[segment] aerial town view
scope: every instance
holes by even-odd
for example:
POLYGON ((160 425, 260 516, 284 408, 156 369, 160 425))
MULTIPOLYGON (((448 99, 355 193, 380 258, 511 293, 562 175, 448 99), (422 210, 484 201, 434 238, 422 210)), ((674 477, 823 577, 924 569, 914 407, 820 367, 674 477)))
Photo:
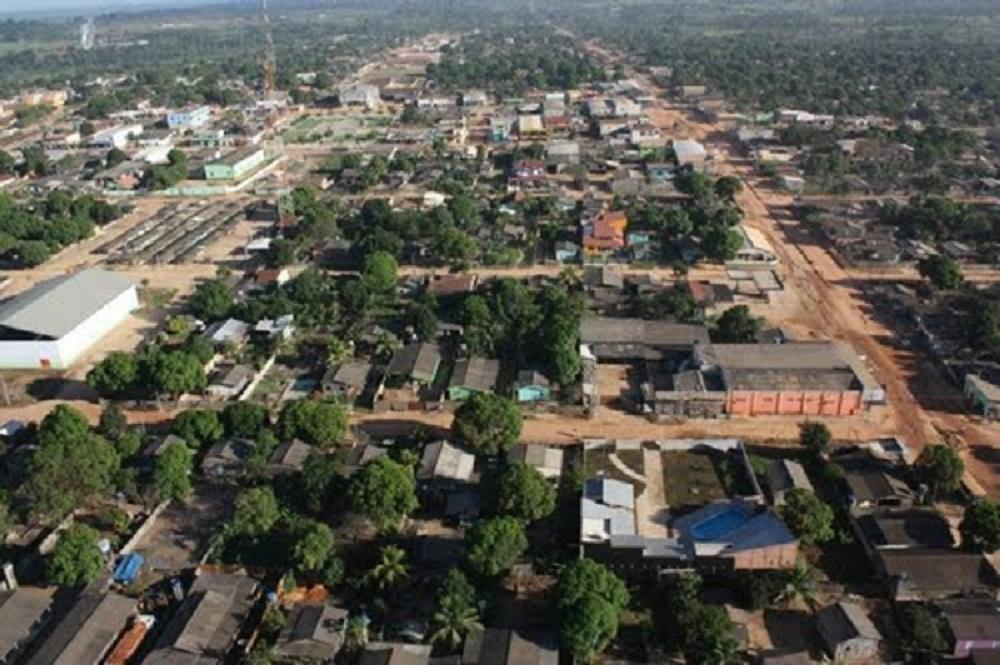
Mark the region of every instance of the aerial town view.
POLYGON ((0 665, 558 665, 886 663, 1000 665, 1000 0, 3 0, 0 16, 0 665))

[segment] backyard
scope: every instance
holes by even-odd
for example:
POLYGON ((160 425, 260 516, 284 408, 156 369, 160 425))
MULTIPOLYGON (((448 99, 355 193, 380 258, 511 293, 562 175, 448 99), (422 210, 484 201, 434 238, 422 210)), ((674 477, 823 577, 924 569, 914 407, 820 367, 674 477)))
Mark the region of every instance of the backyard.
POLYGON ((727 498, 725 486, 716 469, 716 464, 711 453, 697 451, 669 451, 663 453, 663 475, 666 504, 673 509, 693 508, 710 502, 727 498))

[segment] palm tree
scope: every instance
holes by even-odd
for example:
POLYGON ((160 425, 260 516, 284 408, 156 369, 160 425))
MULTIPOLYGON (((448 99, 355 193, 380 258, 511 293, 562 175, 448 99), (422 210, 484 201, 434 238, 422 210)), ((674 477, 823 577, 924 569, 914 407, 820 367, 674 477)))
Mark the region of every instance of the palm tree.
POLYGON ((357 651, 362 649, 368 644, 368 628, 369 620, 366 614, 352 615, 348 620, 345 628, 344 641, 346 648, 350 651, 357 651))
POLYGON ((433 621, 436 629, 431 638, 432 643, 443 643, 453 650, 458 648, 467 634, 473 630, 482 628, 479 615, 476 609, 461 602, 453 596, 445 596, 441 601, 440 607, 433 617, 433 621))
POLYGON ((785 585, 778 597, 778 602, 790 603, 800 597, 810 608, 816 604, 816 584, 817 578, 816 571, 806 562, 801 560, 796 563, 794 568, 788 572, 785 585))
POLYGON ((407 576, 406 552, 400 547, 393 545, 383 547, 381 554, 381 561, 369 572, 369 576, 379 590, 385 590, 395 586, 407 576))

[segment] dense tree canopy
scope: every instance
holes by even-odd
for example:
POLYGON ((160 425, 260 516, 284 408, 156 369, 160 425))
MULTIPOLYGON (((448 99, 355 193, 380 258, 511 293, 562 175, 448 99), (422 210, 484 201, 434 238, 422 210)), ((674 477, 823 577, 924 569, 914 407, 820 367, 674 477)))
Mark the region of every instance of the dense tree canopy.
POLYGON ((522 419, 516 404, 509 399, 492 393, 477 393, 459 407, 455 414, 452 429, 454 437, 470 446, 476 453, 489 456, 499 455, 519 440, 521 431, 522 419))
POLYGON ((398 463, 387 457, 381 457, 367 465, 354 476, 349 487, 349 497, 353 510, 366 517, 381 531, 390 531, 398 528, 403 519, 418 507, 415 481, 412 468, 398 463))

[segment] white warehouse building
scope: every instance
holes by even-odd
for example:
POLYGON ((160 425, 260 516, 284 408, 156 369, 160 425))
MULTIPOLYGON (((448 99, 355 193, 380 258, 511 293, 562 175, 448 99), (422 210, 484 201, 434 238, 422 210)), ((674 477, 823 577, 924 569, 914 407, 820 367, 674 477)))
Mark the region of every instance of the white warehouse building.
POLYGON ((139 307, 136 285, 129 279, 116 273, 93 269, 86 269, 75 273, 45 281, 16 296, 0 308, 0 369, 63 369, 69 367, 85 352, 139 307))

